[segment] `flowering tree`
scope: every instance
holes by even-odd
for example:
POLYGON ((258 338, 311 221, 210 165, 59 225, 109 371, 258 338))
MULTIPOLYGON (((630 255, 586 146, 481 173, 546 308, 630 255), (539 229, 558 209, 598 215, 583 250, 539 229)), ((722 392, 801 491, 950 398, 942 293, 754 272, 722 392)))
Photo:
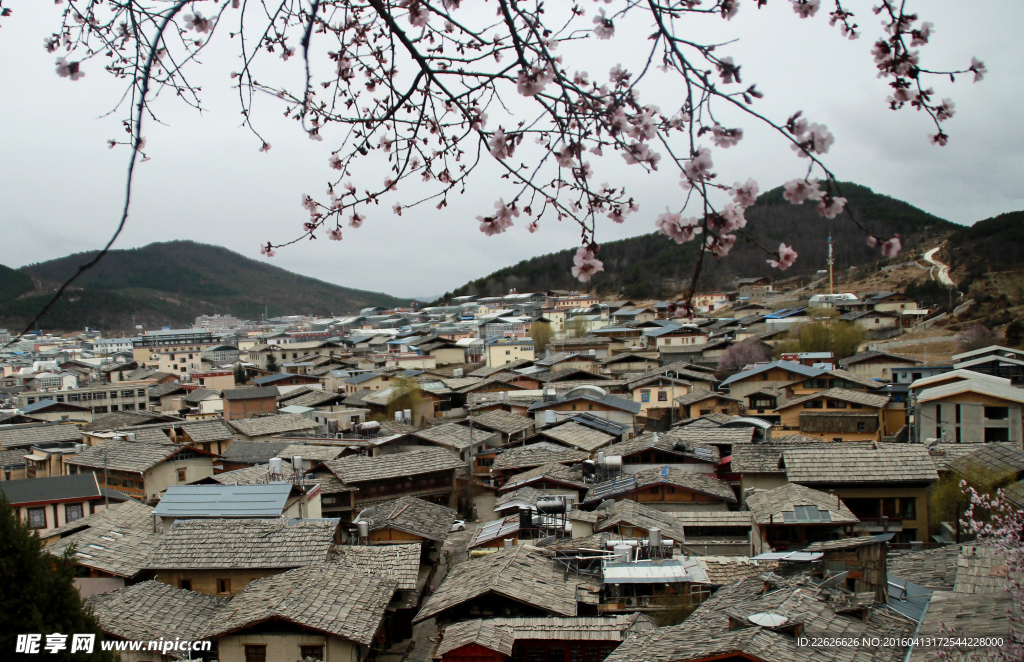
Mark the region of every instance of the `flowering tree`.
MULTIPOLYGON (((1024 660, 1024 628, 1021 621, 1020 613, 1024 608, 1024 511, 1007 499, 1004 490, 1000 489, 993 493, 980 493, 966 481, 960 481, 961 492, 969 498, 969 504, 960 522, 980 543, 990 546, 1001 556, 1000 563, 1004 568, 1000 575, 1006 578, 1005 589, 1011 595, 1018 612, 1007 614, 1010 632, 1002 648, 985 652, 994 660, 1024 660)), ((937 651, 937 658, 946 660, 963 659, 961 651, 945 648, 937 651)), ((953 633, 944 636, 961 637, 969 634, 957 630, 954 625, 942 623, 944 630, 953 633)))
MULTIPOLYGON (((383 202, 396 215, 417 204, 445 208, 451 195, 463 193, 479 169, 500 171, 498 200, 477 218, 480 232, 497 237, 521 221, 531 233, 550 219, 577 223, 581 239, 571 272, 584 283, 603 268, 598 240, 600 223, 622 223, 641 209, 637 197, 617 182, 598 184, 594 173, 611 160, 651 173, 677 173, 679 202, 662 213, 643 210, 656 229, 675 242, 701 242, 690 290, 677 314, 686 316, 704 257, 724 258, 737 240, 754 241, 746 232, 744 210, 755 202, 760 186, 742 173, 716 173, 716 154, 742 143, 745 127, 726 118, 745 118, 774 132, 782 149, 804 159, 785 186, 785 198, 794 204, 813 203, 824 218, 845 214, 855 224, 835 177, 822 160, 835 140, 829 129, 796 109, 786 117, 772 117, 757 110, 762 93, 728 52, 728 44, 703 41, 697 21, 732 19, 738 11, 757 11, 768 0, 606 0, 593 9, 581 3, 504 0, 470 3, 459 0, 108 0, 67 0, 62 22, 43 43, 58 56, 56 74, 77 82, 102 69, 126 82, 124 101, 131 106, 124 139, 109 142, 131 148, 129 172, 145 156, 144 124, 154 113, 157 94, 166 92, 198 108, 202 102, 188 75, 213 39, 226 39, 237 47, 240 63, 232 75, 245 123, 261 153, 272 149, 253 120, 253 104, 265 96, 311 140, 331 140, 336 147, 324 170, 333 176, 325 194, 301 197, 307 217, 298 236, 261 245, 264 256, 303 238, 342 239, 344 226, 359 228, 383 202), (623 26, 644 31, 647 41, 616 46, 624 60, 606 72, 586 72, 587 44, 617 40, 623 26), (297 59, 301 66, 291 85, 272 83, 259 68, 268 58, 297 59), (358 189, 351 178, 372 168, 383 169, 377 185, 358 189)), ((970 73, 977 82, 987 71, 976 58, 955 72, 925 69, 918 49, 928 44, 933 26, 907 10, 905 1, 883 0, 874 10, 883 26, 869 50, 875 66, 892 90, 884 102, 894 110, 912 107, 928 120, 936 146, 948 142, 943 123, 954 115, 953 101, 936 98, 930 80, 970 73)), ((846 40, 860 38, 862 30, 846 3, 836 0, 829 12, 819 0, 788 0, 796 18, 828 20, 846 40)), ((798 257, 785 242, 763 250, 772 266, 786 270, 798 257)), ((877 237, 861 226, 869 244, 891 258, 901 249, 899 236, 877 237)))
POLYGON ((733 344, 721 356, 718 363, 719 370, 728 371, 738 371, 748 365, 770 360, 770 356, 759 341, 753 340, 733 344))
POLYGON ((980 324, 974 324, 959 331, 955 336, 958 352, 965 352, 984 348, 993 345, 998 344, 998 339, 995 333, 988 328, 980 324))

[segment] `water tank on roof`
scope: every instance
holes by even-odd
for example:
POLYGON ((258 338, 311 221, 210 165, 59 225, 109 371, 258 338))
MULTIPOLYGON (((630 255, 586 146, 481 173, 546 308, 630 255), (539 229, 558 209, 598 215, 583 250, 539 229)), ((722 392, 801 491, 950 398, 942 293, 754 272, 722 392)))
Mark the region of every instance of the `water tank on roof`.
POLYGON ((661 546, 662 542, 661 532, 660 528, 650 528, 648 537, 649 541, 651 547, 656 547, 661 546))
POLYGON ((534 528, 533 521, 533 511, 529 508, 521 508, 519 511, 519 520, 521 529, 530 529, 534 528))
POLYGON ((128 433, 127 434, 127 441, 133 442, 137 440, 137 434, 134 432, 130 432, 128 433))
POLYGON ((360 521, 356 523, 358 535, 361 538, 368 538, 369 531, 368 528, 368 522, 364 521, 360 521))
POLYGON ((295 473, 301 474, 303 470, 303 458, 300 456, 293 456, 292 461, 292 466, 295 473))
POLYGON ((412 413, 411 409, 405 409, 403 412, 403 418, 404 422, 412 424, 412 413))
POLYGON ((400 422, 403 420, 403 411, 398 409, 395 413, 395 421, 400 422))
POLYGON ((605 456, 605 461, 606 465, 610 470, 621 469, 623 462, 621 455, 616 455, 612 456, 605 456))
POLYGON ((545 410, 545 423, 549 425, 556 423, 557 417, 555 410, 545 410))
POLYGON ((623 563, 629 563, 631 560, 631 553, 632 549, 630 545, 621 544, 614 546, 613 551, 616 556, 616 560, 623 563))
POLYGON ((283 474, 283 458, 270 458, 270 473, 275 474, 283 474))
POLYGON ((511 549, 513 546, 513 539, 509 538, 507 538, 503 540, 503 547, 506 549, 511 549))

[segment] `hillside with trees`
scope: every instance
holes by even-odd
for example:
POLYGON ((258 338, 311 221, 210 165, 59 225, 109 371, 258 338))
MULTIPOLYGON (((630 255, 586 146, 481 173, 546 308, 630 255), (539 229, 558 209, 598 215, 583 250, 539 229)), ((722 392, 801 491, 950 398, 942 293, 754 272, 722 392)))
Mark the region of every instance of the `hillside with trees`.
MULTIPOLYGON (((792 205, 783 198, 783 187, 778 187, 759 196, 757 203, 746 210, 747 230, 756 241, 773 250, 784 240, 796 249, 800 257, 784 277, 810 275, 826 266, 829 233, 834 237, 836 270, 877 264, 880 258, 878 251, 868 246, 863 233, 845 216, 830 221, 820 217, 812 204, 792 205)), ((659 233, 601 244, 599 255, 606 269, 593 277, 590 288, 603 295, 620 294, 628 298, 671 297, 688 285, 699 253, 698 241, 679 245, 659 233)), ((878 236, 901 235, 905 254, 935 245, 959 226, 925 212, 909 204, 852 183, 840 183, 855 218, 878 236)), ((467 284, 444 296, 498 294, 514 288, 521 292, 556 289, 579 290, 581 285, 570 275, 574 251, 569 249, 526 260, 467 284)), ((764 251, 740 237, 727 258, 718 261, 709 255, 705 256, 699 287, 704 290, 726 286, 737 277, 767 276, 777 280, 781 273, 767 264, 764 251)))
MULTIPOLYGON (((72 330, 94 325, 106 330, 129 330, 133 323, 150 327, 190 325, 198 314, 228 313, 246 319, 260 319, 265 312, 270 315, 307 313, 337 315, 355 312, 366 306, 394 307, 408 302, 385 294, 347 288, 297 274, 243 256, 225 248, 186 241, 147 244, 143 248, 111 251, 100 263, 82 275, 39 325, 43 329, 72 330)), ((0 325, 16 331, 43 307, 54 289, 96 254, 89 251, 13 270, 4 267, 0 272, 0 325)))

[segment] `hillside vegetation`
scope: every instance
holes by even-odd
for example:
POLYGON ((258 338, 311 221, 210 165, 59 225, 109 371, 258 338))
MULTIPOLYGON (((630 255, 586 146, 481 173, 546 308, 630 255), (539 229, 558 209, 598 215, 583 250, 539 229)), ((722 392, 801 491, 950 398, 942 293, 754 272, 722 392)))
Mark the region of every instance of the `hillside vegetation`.
MULTIPOLYGON (((820 217, 811 203, 795 206, 784 200, 782 187, 761 194, 756 205, 747 210, 747 230, 757 241, 774 250, 783 241, 793 246, 800 256, 795 266, 785 273, 785 277, 809 274, 826 267, 829 232, 834 237, 836 269, 876 264, 880 258, 878 251, 867 246, 864 235, 845 217, 830 221, 820 217)), ((699 253, 699 245, 696 241, 680 245, 659 234, 651 234, 602 244, 599 254, 606 270, 591 280, 591 288, 602 294, 620 294, 628 298, 669 297, 687 285, 699 253)), ((842 189, 856 218, 881 238, 897 232, 901 235, 905 249, 934 246, 958 226, 896 199, 875 193, 868 188, 853 183, 841 183, 842 189)), ((445 296, 496 294, 515 288, 522 292, 556 289, 580 289, 580 285, 570 274, 575 248, 526 260, 466 284, 445 296)), ((782 274, 768 265, 763 251, 740 238, 728 257, 720 261, 706 255, 699 286, 703 289, 725 286, 737 277, 769 276, 776 279, 782 274)), ((646 216, 633 216, 634 221, 645 217, 651 222, 649 209, 646 216)))
MULTIPOLYGON (((253 260, 225 248, 186 241, 154 243, 141 248, 111 251, 97 266, 85 273, 40 324, 43 329, 72 330, 94 325, 106 330, 129 330, 133 323, 150 327, 190 325, 199 314, 229 313, 243 318, 260 319, 265 311, 271 316, 291 313, 346 314, 367 306, 394 307, 406 301, 384 294, 341 287, 253 260)), ((28 322, 43 305, 56 287, 96 254, 90 251, 24 267, 18 270, 0 269, 0 325, 14 330, 28 322)))

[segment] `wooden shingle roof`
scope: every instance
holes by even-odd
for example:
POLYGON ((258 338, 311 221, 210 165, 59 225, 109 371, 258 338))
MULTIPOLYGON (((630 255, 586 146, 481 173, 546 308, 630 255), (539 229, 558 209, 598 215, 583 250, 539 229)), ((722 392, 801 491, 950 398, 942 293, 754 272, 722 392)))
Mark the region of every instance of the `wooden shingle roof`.
POLYGON ((789 482, 817 484, 897 483, 904 482, 931 483, 938 479, 934 462, 926 449, 922 445, 890 444, 874 449, 850 447, 846 442, 835 442, 816 446, 786 449, 781 458, 789 482))
POLYGON ((411 544, 363 545, 340 545, 335 548, 334 560, 353 569, 397 582, 397 590, 412 591, 416 589, 420 565, 421 543, 411 544))
POLYGON ((574 464, 587 459, 591 456, 588 451, 574 449, 550 442, 540 442, 524 446, 516 446, 507 448, 496 456, 492 466, 492 470, 502 470, 522 468, 531 468, 551 463, 574 464))
POLYGON ((757 523, 782 525, 790 523, 797 524, 852 524, 860 521, 838 497, 801 485, 790 483, 769 490, 751 493, 745 500, 757 523), (809 520, 802 516, 802 506, 812 508, 815 512, 809 520))
POLYGON ((404 496, 397 499, 375 503, 371 510, 362 512, 358 519, 367 522, 371 532, 387 528, 395 529, 431 540, 441 542, 445 540, 455 519, 456 513, 453 509, 414 497, 404 496))
POLYGON ((443 448, 424 448, 405 452, 389 454, 376 457, 352 456, 327 462, 325 466, 347 485, 351 485, 362 482, 400 478, 416 475, 463 468, 465 465, 449 451, 443 448))

